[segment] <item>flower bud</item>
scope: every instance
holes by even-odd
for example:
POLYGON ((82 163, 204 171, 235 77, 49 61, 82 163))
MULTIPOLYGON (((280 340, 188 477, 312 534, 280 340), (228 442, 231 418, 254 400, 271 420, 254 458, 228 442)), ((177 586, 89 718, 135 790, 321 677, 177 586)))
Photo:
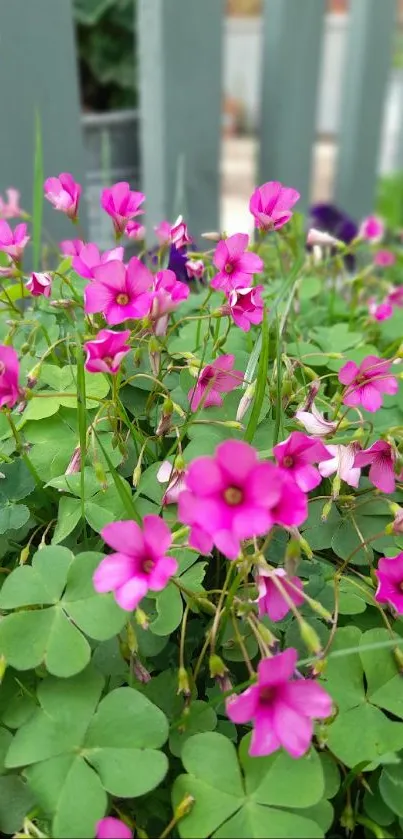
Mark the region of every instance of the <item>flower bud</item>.
POLYGON ((322 651, 322 648, 320 640, 316 632, 311 625, 301 618, 299 622, 299 628, 301 637, 307 648, 312 654, 316 655, 320 655, 322 651))
POLYGON ((103 466, 100 461, 96 461, 93 465, 96 477, 99 482, 102 486, 102 488, 106 490, 108 486, 107 477, 103 466))
POLYGON ((137 608, 134 613, 135 619, 137 623, 143 630, 147 630, 149 627, 149 621, 148 617, 145 612, 141 609, 137 608))
POLYGON ((144 684, 149 682, 151 679, 151 675, 149 672, 141 662, 137 655, 133 655, 131 659, 131 671, 138 681, 144 684))
POLYGON ((191 795, 187 794, 175 809, 174 813, 176 822, 178 821, 190 812, 195 802, 195 798, 191 795))
POLYGON ((171 428, 172 424, 172 415, 174 408, 173 403, 171 399, 166 399, 163 404, 162 409, 162 413, 156 429, 156 436, 163 436, 169 432, 171 428))
POLYGON ((23 565, 27 562, 29 558, 30 550, 29 545, 26 545, 21 551, 19 559, 19 565, 23 565))
POLYGON ((217 676, 222 677, 228 672, 227 668, 221 658, 218 655, 214 654, 209 657, 209 670, 211 678, 216 678, 217 676))
POLYGON ((79 472, 81 468, 81 449, 78 445, 74 450, 73 454, 69 463, 65 471, 65 475, 68 475, 79 472))
POLYGON ((127 644, 131 654, 137 652, 138 648, 138 644, 135 632, 132 625, 129 620, 126 625, 127 640, 127 644))
POLYGON ((32 369, 27 375, 27 386, 30 390, 31 389, 36 385, 40 374, 41 366, 40 364, 36 364, 32 369))
POLYGON ((402 674, 403 676, 403 653, 402 649, 397 646, 393 649, 393 655, 400 674, 402 674))
POLYGON ((201 234, 201 238, 208 240, 208 241, 219 242, 224 236, 218 232, 214 231, 210 231, 201 234))
POLYGON ((255 393, 256 387, 256 380, 246 387, 246 389, 239 403, 236 415, 236 420, 240 422, 243 418, 253 401, 255 393))
POLYGON ((191 694, 189 682, 186 670, 184 667, 180 667, 178 673, 178 686, 177 695, 182 693, 186 698, 190 698, 191 694))

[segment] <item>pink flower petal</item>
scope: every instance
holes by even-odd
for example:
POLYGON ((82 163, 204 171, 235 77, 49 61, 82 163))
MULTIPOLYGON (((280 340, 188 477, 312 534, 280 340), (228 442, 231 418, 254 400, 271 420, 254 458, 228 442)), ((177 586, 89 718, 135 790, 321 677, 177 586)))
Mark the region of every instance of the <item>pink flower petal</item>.
POLYGON ((129 549, 131 555, 141 554, 144 550, 144 543, 142 530, 135 521, 126 520, 109 523, 101 531, 101 536, 107 544, 115 550, 120 551, 126 554, 129 549))

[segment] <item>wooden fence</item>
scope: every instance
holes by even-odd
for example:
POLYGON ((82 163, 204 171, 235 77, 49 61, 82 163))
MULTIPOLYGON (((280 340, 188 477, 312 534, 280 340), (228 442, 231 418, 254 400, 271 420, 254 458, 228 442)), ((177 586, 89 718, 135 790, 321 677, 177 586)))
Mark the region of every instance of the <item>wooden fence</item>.
MULTIPOLYGON (((180 204, 194 233, 219 227, 219 165, 222 119, 223 0, 138 0, 138 48, 140 93, 141 185, 147 196, 147 221, 149 228, 163 218, 171 218, 180 204)), ((0 0, 0 61, 3 91, 0 168, 0 193, 11 184, 21 189, 23 206, 31 209, 35 111, 39 114, 42 129, 45 176, 69 170, 84 183, 85 170, 80 114, 71 0, 0 0)), ((256 169, 256 183, 276 178, 300 190, 304 209, 309 205, 309 190, 324 16, 326 12, 326 0, 263 0, 263 68, 260 96, 261 100, 260 151, 256 169)), ((345 60, 338 157, 334 196, 336 203, 358 219, 373 209, 384 100, 391 62, 392 41, 397 13, 397 0, 351 0, 345 60)), ((52 212, 44 220, 55 238, 68 235, 65 220, 52 212)))

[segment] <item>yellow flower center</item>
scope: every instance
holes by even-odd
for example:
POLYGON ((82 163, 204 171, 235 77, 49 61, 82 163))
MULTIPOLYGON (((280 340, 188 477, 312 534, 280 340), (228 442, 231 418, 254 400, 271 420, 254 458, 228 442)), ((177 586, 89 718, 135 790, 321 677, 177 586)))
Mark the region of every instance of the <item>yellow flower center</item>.
POLYGON ((150 573, 153 569, 155 565, 154 561, 150 559, 148 559, 143 562, 142 567, 143 571, 146 573, 150 573))
POLYGON ((231 506, 237 506, 242 502, 243 498, 243 494, 242 490, 236 487, 230 486, 224 492, 224 498, 227 504, 231 506))
POLYGON ((119 305, 124 306, 128 304, 129 303, 129 299, 128 295, 124 293, 121 293, 117 295, 116 299, 116 303, 119 305))

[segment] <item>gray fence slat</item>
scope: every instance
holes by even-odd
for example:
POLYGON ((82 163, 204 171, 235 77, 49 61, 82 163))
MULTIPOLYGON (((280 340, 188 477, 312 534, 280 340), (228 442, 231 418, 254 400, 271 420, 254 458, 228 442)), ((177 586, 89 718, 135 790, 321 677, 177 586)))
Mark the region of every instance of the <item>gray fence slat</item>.
POLYGON ((358 221, 373 210, 377 172, 379 148, 386 88, 391 60, 392 37, 396 15, 396 0, 352 0, 351 5, 349 30, 344 65, 344 81, 340 125, 339 152, 335 186, 335 202, 358 221))
POLYGON ((286 185, 298 189, 302 195, 297 209, 306 209, 309 203, 312 146, 315 135, 315 122, 319 68, 325 7, 325 0, 264 0, 263 65, 259 176, 259 183, 271 180, 280 180, 286 185))
MULTIPOLYGON (((77 78, 76 55, 71 0, 0 0, 0 70, 6 94, 3 106, 0 146, 0 193, 12 185, 21 191, 21 206, 29 212, 32 208, 35 124, 35 111, 40 115, 45 178, 68 170, 84 187, 84 155, 80 127, 80 111, 77 78)), ((77 235, 68 219, 62 214, 45 205, 43 225, 55 241, 77 235)), ((85 223, 85 208, 82 200, 80 219, 85 223)))
POLYGON ((141 130, 142 187, 146 195, 145 209, 148 235, 152 240, 152 227, 164 218, 174 221, 173 215, 179 211, 176 200, 178 179, 183 181, 183 197, 180 208, 186 216, 191 234, 197 236, 204 231, 216 228, 219 223, 219 172, 222 98, 221 75, 223 0, 138 0, 138 30, 141 130))

